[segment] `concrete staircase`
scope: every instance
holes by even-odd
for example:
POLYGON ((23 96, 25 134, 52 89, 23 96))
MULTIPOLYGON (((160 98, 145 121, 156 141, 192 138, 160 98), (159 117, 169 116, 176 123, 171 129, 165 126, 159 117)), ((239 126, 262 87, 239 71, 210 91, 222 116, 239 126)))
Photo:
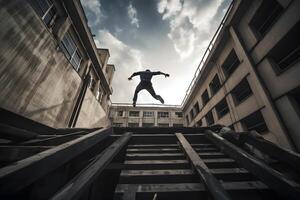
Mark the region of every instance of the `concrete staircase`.
POLYGON ((55 200, 78 199, 86 200, 107 199, 142 200, 183 199, 218 199, 222 200, 233 199, 299 199, 300 193, 299 184, 300 158, 299 154, 279 147, 261 138, 249 133, 239 133, 240 138, 232 137, 237 133, 231 132, 222 135, 220 126, 196 128, 116 128, 82 129, 53 129, 18 117, 20 124, 1 121, 0 126, 0 199, 51 199, 55 200), (267 160, 257 156, 257 150, 267 160))

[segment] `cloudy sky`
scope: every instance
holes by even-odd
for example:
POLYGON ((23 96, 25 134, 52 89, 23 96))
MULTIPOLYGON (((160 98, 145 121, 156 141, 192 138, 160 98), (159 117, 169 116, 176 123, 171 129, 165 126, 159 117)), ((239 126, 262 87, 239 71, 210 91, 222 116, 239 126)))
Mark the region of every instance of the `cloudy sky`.
MULTIPOLYGON (((115 65, 116 70, 113 82, 113 88, 114 92, 111 98, 112 102, 120 102, 131 103, 135 87, 139 83, 139 78, 135 77, 133 81, 126 80, 133 72, 148 69, 152 71, 160 71, 171 74, 169 78, 162 76, 153 77, 152 82, 157 94, 160 94, 165 100, 165 104, 180 104, 183 99, 187 88, 191 80, 203 54, 210 40, 217 28, 231 1, 232 0, 81 0, 87 16, 89 25, 95 37, 95 41, 98 47, 103 48, 108 48, 111 56, 108 62, 115 65)), ((144 90, 139 93, 138 103, 160 103, 152 98, 150 94, 144 90)))

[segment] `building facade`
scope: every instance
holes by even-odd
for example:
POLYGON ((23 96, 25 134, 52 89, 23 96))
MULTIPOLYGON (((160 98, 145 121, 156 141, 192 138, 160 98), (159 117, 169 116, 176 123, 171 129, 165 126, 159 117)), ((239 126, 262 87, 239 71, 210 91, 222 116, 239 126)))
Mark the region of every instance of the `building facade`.
POLYGON ((110 118, 113 126, 118 127, 183 127, 183 118, 181 108, 177 106, 142 106, 132 107, 132 105, 126 104, 112 104, 110 114, 110 118))
POLYGON ((111 83, 115 66, 107 64, 110 52, 106 49, 97 49, 88 25, 83 9, 79 0, 12 0, 8 1, 0 0, 0 44, 0 96, 0 108, 4 109, 52 127, 99 127, 108 125, 109 98, 112 93, 111 83))
POLYGON ((300 151, 300 135, 299 131, 300 125, 300 64, 299 60, 300 44, 300 1, 294 0, 256 0, 252 1, 236 0, 232 4, 219 29, 208 48, 207 53, 199 66, 199 71, 183 103, 183 110, 186 126, 208 126, 214 124, 221 124, 229 126, 238 131, 256 130, 265 138, 284 147, 300 151))

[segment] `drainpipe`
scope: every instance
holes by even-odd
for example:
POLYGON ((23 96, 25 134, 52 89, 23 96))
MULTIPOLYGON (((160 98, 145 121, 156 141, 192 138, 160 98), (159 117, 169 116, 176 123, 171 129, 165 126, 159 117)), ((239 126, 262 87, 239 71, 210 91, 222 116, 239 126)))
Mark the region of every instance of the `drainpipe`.
POLYGON ((88 69, 88 71, 85 76, 78 96, 74 107, 69 121, 68 126, 70 128, 74 128, 76 125, 80 112, 82 105, 88 86, 90 79, 90 74, 89 76, 91 69, 91 64, 88 69))

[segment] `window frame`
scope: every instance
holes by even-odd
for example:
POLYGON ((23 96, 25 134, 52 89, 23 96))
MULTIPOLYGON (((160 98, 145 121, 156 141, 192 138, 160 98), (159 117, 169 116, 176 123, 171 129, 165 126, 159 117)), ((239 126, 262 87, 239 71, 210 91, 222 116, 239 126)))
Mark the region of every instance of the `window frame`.
POLYGON ((169 118, 170 116, 169 112, 164 111, 161 111, 157 112, 157 117, 160 118, 169 118), (166 114, 167 112, 167 115, 165 116, 162 115, 162 113, 166 114))
POLYGON ((128 114, 129 117, 139 117, 140 115, 140 111, 129 111, 128 114), (139 113, 136 115, 132 115, 132 113, 139 113))

